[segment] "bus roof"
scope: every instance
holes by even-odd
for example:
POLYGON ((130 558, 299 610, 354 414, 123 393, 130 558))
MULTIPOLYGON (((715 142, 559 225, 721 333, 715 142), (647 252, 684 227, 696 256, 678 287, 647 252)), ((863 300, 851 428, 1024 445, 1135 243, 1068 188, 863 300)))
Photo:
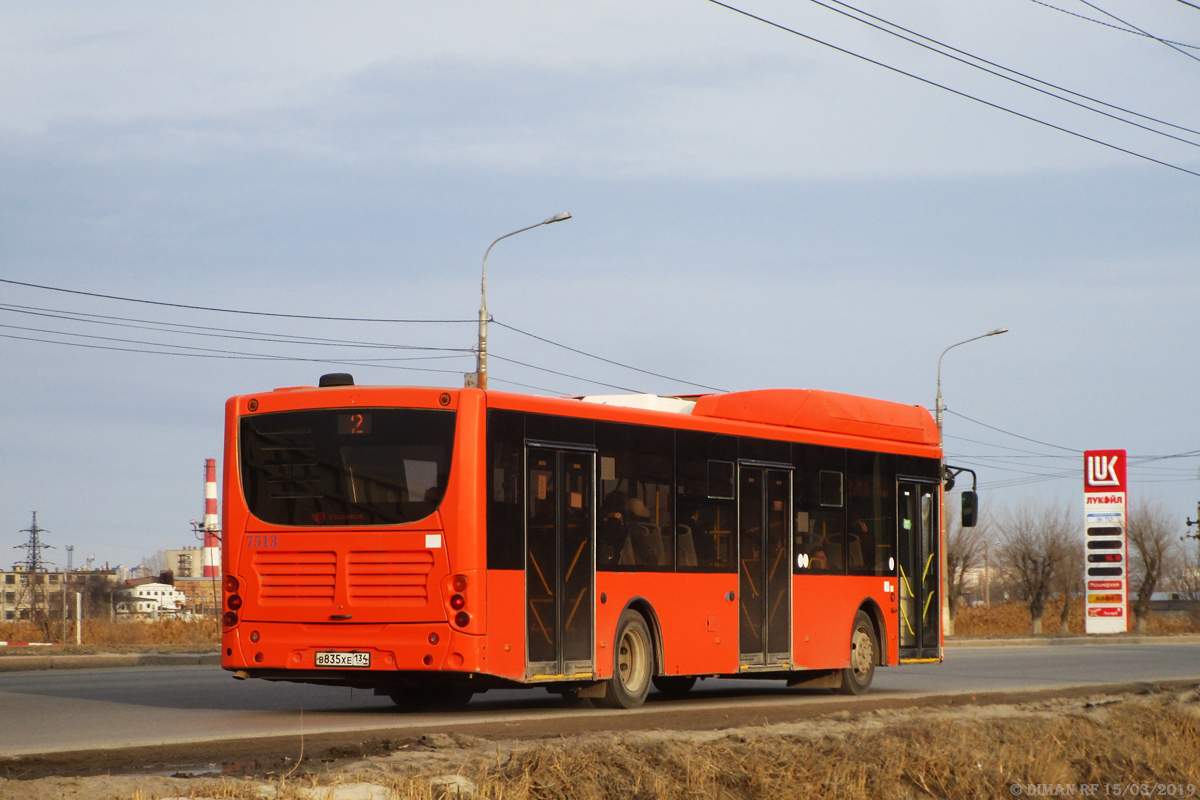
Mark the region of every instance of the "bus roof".
POLYGON ((927 409, 921 407, 820 390, 772 389, 699 396, 692 415, 810 430, 814 430, 931 445, 937 445, 939 440, 935 423, 927 409))
POLYGON ((716 394, 667 397, 643 394, 586 396, 571 398, 576 401, 648 411, 655 411, 796 429, 936 446, 939 442, 936 425, 928 410, 922 407, 821 390, 793 389, 768 389, 716 394))

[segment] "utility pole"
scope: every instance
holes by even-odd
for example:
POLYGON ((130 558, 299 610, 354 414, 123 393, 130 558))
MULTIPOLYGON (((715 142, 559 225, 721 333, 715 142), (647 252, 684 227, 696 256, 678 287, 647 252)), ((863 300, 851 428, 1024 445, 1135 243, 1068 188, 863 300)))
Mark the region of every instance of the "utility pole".
POLYGON ((1181 537, 1181 541, 1188 538, 1195 539, 1200 543, 1200 502, 1197 503, 1197 519, 1193 520, 1187 517, 1186 523, 1187 527, 1197 526, 1197 533, 1193 534, 1189 533, 1181 537))
POLYGON ((27 553, 25 566, 26 582, 21 598, 18 602, 19 608, 27 591, 29 597, 30 619, 36 624, 42 622, 42 593, 38 588, 37 578, 43 577, 44 564, 40 554, 43 549, 52 549, 52 546, 42 543, 40 539, 41 534, 51 532, 40 528, 37 523, 37 512, 33 510, 31 528, 20 531, 29 534, 29 540, 26 544, 14 546, 14 549, 26 549, 27 553))
POLYGON ((73 545, 66 545, 65 549, 67 556, 67 561, 66 570, 62 587, 62 641, 65 645, 67 641, 67 622, 69 617, 67 601, 73 563, 73 545))

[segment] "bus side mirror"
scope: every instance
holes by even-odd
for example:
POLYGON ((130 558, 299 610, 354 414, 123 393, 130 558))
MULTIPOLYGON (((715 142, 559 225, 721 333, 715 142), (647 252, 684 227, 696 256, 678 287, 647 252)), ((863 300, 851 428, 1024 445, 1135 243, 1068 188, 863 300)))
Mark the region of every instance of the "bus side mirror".
POLYGON ((961 524, 963 528, 975 527, 977 523, 978 507, 978 500, 976 492, 972 491, 963 491, 961 495, 961 524))

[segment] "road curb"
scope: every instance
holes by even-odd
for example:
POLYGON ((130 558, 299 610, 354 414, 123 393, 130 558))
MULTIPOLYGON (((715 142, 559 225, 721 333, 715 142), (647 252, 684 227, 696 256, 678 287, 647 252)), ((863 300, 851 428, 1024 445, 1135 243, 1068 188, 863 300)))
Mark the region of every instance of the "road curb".
POLYGON ((220 664, 220 653, 186 653, 180 654, 162 653, 107 654, 85 655, 61 655, 13 656, 0 658, 0 673, 33 671, 87 669, 122 668, 144 666, 207 666, 220 664))
POLYGON ((1085 636, 1057 636, 990 638, 968 639, 946 639, 944 644, 946 649, 963 648, 1014 647, 1065 646, 1083 646, 1120 644, 1127 645, 1184 644, 1200 643, 1200 634, 1142 635, 1117 634, 1117 635, 1085 636))

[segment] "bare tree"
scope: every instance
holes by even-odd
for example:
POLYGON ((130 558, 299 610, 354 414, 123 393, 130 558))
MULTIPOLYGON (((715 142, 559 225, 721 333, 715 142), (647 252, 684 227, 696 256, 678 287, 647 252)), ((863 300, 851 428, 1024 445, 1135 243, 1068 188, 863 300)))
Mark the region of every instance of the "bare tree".
POLYGON ((147 576, 151 576, 158 575, 167 570, 167 558, 165 550, 159 550, 148 556, 143 556, 140 566, 145 570, 147 576))
POLYGON ((1158 499, 1150 499, 1131 504, 1127 524, 1129 568, 1129 588, 1136 592, 1132 607, 1136 620, 1136 631, 1143 634, 1150 612, 1150 604, 1152 596, 1165 576, 1175 571, 1180 563, 1179 540, 1179 525, 1158 499))
POLYGON ((981 507, 976 527, 966 529, 962 526, 957 503, 947 502, 947 529, 946 562, 950 627, 946 634, 952 635, 954 620, 968 586, 968 576, 982 565, 985 543, 991 532, 990 523, 981 507))
POLYGON ((1061 577, 1069 568, 1070 552, 1073 542, 1077 545, 1079 538, 1078 526, 1072 524, 1072 516, 1068 507, 1051 504, 1040 506, 1023 504, 1008 513, 998 525, 1001 539, 998 555, 1003 569, 1014 583, 1019 596, 1027 602, 1031 615, 1031 630, 1034 635, 1042 633, 1045 605, 1053 590, 1061 585, 1061 577))
POLYGON ((1062 610, 1060 616, 1059 633, 1063 635, 1069 634, 1069 624, 1071 612, 1072 597, 1078 595, 1082 597, 1084 590, 1084 576, 1086 568, 1085 549, 1084 543, 1077 534, 1078 529, 1076 526, 1074 535, 1069 534, 1063 538, 1062 545, 1061 559, 1054 583, 1063 600, 1062 610))

